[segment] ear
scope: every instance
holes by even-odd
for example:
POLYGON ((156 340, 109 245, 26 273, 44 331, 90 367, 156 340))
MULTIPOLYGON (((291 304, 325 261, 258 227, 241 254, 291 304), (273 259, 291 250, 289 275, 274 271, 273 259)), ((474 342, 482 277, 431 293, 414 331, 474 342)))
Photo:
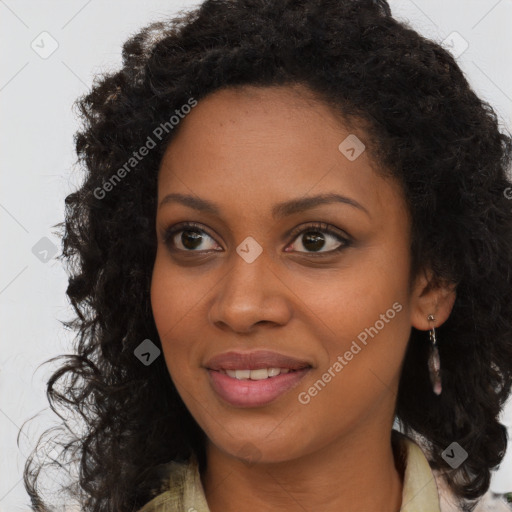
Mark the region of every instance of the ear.
POLYGON ((456 284, 447 282, 438 282, 434 283, 432 271, 428 270, 419 274, 416 279, 413 288, 411 300, 411 325, 417 329, 422 330, 429 330, 432 325, 428 320, 428 315, 433 314, 435 318, 433 326, 438 327, 444 323, 450 315, 456 298, 456 284))

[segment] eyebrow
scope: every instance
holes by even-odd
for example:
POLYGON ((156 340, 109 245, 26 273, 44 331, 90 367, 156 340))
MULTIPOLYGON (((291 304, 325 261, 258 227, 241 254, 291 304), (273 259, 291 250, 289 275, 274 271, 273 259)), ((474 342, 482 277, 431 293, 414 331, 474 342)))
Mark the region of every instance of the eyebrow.
MULTIPOLYGON (((277 219, 281 218, 306 210, 311 209, 317 206, 326 204, 339 203, 347 204, 363 211, 369 216, 370 215, 367 209, 355 200, 345 196, 334 193, 328 193, 315 196, 305 197, 278 203, 272 207, 272 218, 277 219)), ((220 210, 219 206, 212 202, 195 196, 176 193, 172 193, 165 196, 160 203, 159 208, 167 204, 175 202, 199 211, 210 214, 220 216, 220 210)))

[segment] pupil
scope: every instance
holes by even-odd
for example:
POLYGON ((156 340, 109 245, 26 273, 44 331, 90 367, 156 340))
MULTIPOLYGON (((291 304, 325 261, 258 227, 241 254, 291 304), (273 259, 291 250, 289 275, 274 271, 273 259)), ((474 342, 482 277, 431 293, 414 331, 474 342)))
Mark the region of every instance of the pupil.
MULTIPOLYGON (((307 234, 303 235, 303 244, 307 249, 312 250, 320 250, 324 246, 325 242, 323 235, 319 232, 310 232, 307 234)), ((200 244, 202 240, 202 236, 196 231, 191 230, 187 230, 182 233, 181 240, 184 246, 188 249, 193 249, 197 248, 200 244)))
POLYGON ((202 240, 202 236, 196 231, 188 230, 182 233, 181 240, 184 246, 189 249, 194 249, 198 246, 199 246, 202 240), (187 237, 186 233, 192 233, 192 236, 188 235, 187 237), (188 240, 192 240, 191 244, 190 242, 189 244, 188 240))
POLYGON ((325 241, 323 236, 322 235, 318 236, 320 232, 310 232, 310 234, 305 234, 303 240, 303 244, 306 248, 310 249, 317 250, 321 249, 324 245, 325 241), (309 242, 313 242, 313 246, 308 246, 309 242))

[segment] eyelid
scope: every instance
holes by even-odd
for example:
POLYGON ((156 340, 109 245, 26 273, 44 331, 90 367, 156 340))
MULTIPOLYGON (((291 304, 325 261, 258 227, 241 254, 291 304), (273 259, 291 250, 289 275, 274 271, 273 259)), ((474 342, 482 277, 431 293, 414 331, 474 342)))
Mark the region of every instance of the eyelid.
MULTIPOLYGON (((315 230, 323 232, 335 237, 343 244, 340 247, 326 252, 305 252, 299 251, 299 254, 306 254, 309 256, 316 256, 331 255, 349 246, 354 242, 353 238, 344 231, 334 226, 324 222, 314 221, 301 224, 286 233, 285 238, 291 238, 292 243, 301 233, 315 230)), ((163 239, 165 244, 169 245, 175 234, 188 228, 193 228, 205 233, 211 238, 216 241, 215 237, 202 224, 192 221, 184 221, 163 230, 163 239)), ((181 252, 193 253, 195 252, 200 253, 205 251, 185 251, 176 249, 181 252)))
POLYGON ((302 224, 294 228, 286 234, 286 238, 291 237, 294 239, 300 234, 307 231, 312 230, 310 231, 316 230, 327 233, 347 241, 348 243, 353 241, 352 237, 342 230, 334 226, 324 222, 317 221, 313 221, 302 224))
MULTIPOLYGON (((192 221, 184 221, 164 229, 162 237, 165 244, 169 243, 176 233, 190 228, 194 228, 198 230, 207 234, 208 236, 216 241, 214 236, 210 233, 208 229, 205 229, 205 226, 199 223, 192 221)), ((199 251, 184 251, 187 252, 201 252, 199 251)))

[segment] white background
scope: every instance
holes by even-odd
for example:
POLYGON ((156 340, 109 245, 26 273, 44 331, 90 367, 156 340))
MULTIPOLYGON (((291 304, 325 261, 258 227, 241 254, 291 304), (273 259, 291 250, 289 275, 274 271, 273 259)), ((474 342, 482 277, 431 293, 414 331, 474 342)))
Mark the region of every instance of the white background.
MULTIPOLYGON (((71 311, 65 295, 67 276, 59 261, 53 257, 44 264, 31 250, 45 236, 60 253, 60 242, 52 226, 64 219, 64 199, 80 181, 80 174, 75 165, 73 136, 78 124, 70 107, 74 100, 89 89, 94 74, 119 68, 121 61, 121 47, 126 38, 147 23, 171 16, 179 9, 192 7, 200 2, 151 0, 147 1, 119 0, 104 2, 97 0, 0 0, 0 32, 2 57, 0 75, 0 104, 2 120, 0 124, 0 262, 0 319, 1 323, 0 378, 0 512, 29 511, 28 499, 21 480, 24 458, 43 430, 56 422, 49 410, 45 392, 45 384, 53 365, 38 366, 51 357, 71 351, 70 344, 73 334, 65 330, 59 321, 70 319, 71 311), (31 43, 42 45, 40 34, 45 31, 58 42, 58 49, 45 60, 31 48, 31 43), (40 417, 24 426, 18 449, 16 438, 23 422, 39 412, 40 417)), ((512 0, 392 0, 390 4, 394 15, 409 22, 421 33, 441 43, 456 30, 470 46, 457 60, 477 93, 495 107, 505 127, 512 130, 512 0)), ((50 48, 50 40, 46 38, 45 49, 50 48)))

